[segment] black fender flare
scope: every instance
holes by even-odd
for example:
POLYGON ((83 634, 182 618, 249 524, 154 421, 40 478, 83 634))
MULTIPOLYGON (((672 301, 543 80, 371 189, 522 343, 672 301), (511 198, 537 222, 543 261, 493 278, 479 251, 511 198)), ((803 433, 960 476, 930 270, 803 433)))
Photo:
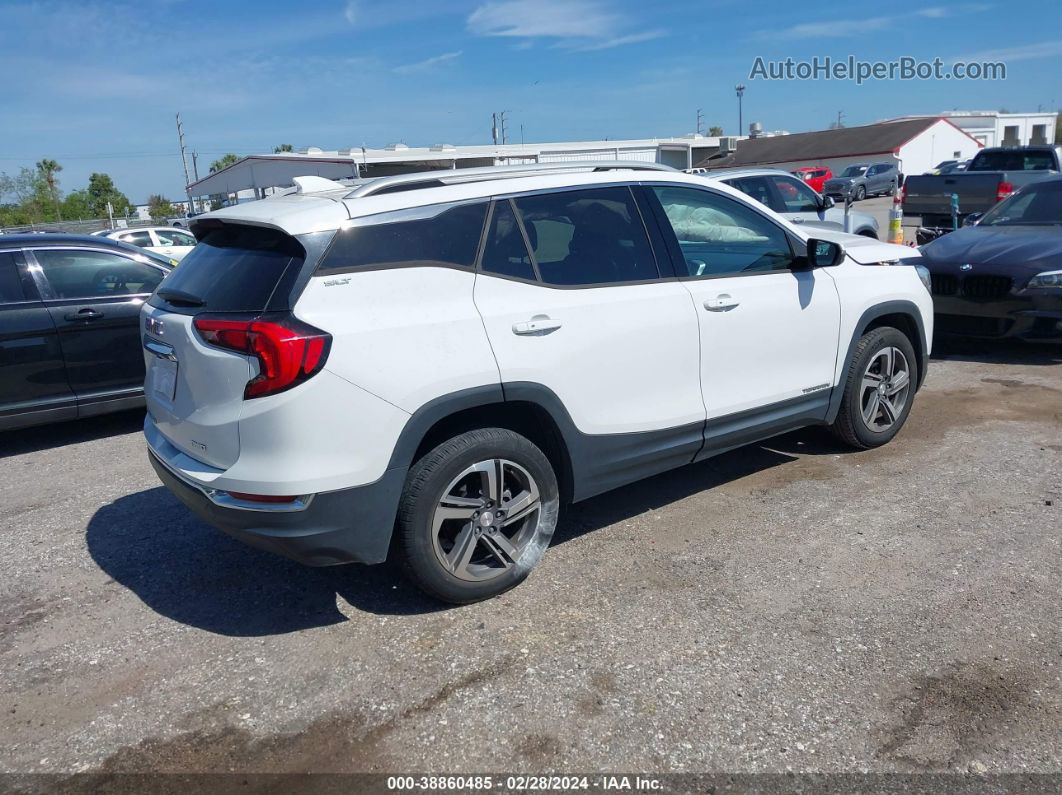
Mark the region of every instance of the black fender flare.
MULTIPOLYGON (((846 372, 854 354, 855 347, 870 325, 880 317, 897 314, 907 316, 914 324, 918 331, 919 336, 917 353, 920 357, 918 377, 916 389, 920 388, 925 379, 929 359, 927 338, 921 313, 914 302, 907 300, 892 300, 875 305, 865 310, 855 325, 853 333, 843 359, 844 365, 842 373, 846 372)), ((842 382, 834 385, 827 413, 826 422, 831 423, 835 420, 842 400, 846 384, 842 382)))

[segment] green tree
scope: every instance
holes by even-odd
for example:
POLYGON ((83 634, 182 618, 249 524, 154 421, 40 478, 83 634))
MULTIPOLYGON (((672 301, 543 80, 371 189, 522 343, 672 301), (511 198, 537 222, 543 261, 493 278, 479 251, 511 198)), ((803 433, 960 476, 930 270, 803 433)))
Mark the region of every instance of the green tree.
POLYGON ((23 167, 15 177, 0 173, 0 201, 5 201, 2 225, 9 226, 37 223, 45 219, 45 211, 48 205, 47 198, 47 187, 37 171, 23 167))
POLYGON ((163 220, 176 214, 176 212, 170 201, 160 194, 155 194, 148 197, 149 213, 152 219, 156 221, 163 220))
POLYGON ((62 216, 60 208, 60 196, 56 174, 62 170, 62 166, 55 160, 46 158, 36 162, 36 167, 40 178, 43 182, 44 186, 54 208, 58 220, 62 220, 62 216))
POLYGON ((237 162, 240 158, 237 154, 229 153, 211 163, 210 172, 213 173, 219 171, 237 162))
POLYGON ((279 153, 294 152, 293 145, 285 143, 274 147, 273 153, 279 153))
POLYGON ((107 218, 107 202, 111 203, 115 217, 124 217, 128 215, 132 205, 128 198, 116 188, 111 177, 104 173, 91 173, 87 189, 89 200, 91 218, 107 218))
POLYGON ((713 126, 709 128, 708 135, 711 137, 719 137, 724 135, 723 127, 717 126, 713 126))
MULTIPOLYGON (((1059 124, 1058 119, 1056 119, 1056 123, 1054 141, 1055 145, 1062 145, 1062 125, 1059 124)), ((1062 118, 1062 110, 1058 110, 1059 118, 1062 118)))
POLYGON ((63 217, 71 220, 76 219, 93 219, 99 217, 92 210, 91 198, 87 190, 82 189, 70 192, 63 200, 61 205, 63 217))

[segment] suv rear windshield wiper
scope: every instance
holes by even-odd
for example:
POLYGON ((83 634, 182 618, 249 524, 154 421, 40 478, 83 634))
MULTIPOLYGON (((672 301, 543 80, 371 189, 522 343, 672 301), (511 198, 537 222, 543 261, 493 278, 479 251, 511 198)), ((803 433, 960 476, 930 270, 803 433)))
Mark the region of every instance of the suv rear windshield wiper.
POLYGON ((199 296, 179 290, 163 288, 157 291, 157 295, 168 302, 176 305, 191 306, 204 306, 205 300, 199 296))

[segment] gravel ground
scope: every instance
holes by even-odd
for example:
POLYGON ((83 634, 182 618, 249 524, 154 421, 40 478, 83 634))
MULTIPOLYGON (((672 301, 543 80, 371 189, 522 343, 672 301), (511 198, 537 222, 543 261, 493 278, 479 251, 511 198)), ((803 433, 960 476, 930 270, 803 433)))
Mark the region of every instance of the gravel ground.
POLYGON ((137 414, 0 435, 0 737, 0 770, 11 772, 242 771, 534 772, 539 771, 889 771, 1062 772, 1062 349, 969 346, 937 358, 904 432, 886 449, 847 453, 817 429, 790 434, 605 495, 568 510, 544 562, 525 584, 499 599, 459 609, 427 602, 387 567, 304 568, 238 544, 195 520, 159 485, 147 462, 137 414))

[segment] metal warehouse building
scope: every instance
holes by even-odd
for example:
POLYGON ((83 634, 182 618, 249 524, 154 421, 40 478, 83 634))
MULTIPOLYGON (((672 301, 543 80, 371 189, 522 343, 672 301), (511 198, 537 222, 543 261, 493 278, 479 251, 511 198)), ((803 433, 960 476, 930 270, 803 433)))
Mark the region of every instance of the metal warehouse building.
POLYGON ((259 198, 277 188, 290 187, 295 176, 315 175, 331 179, 384 176, 426 170, 590 160, 623 160, 662 163, 680 169, 690 168, 694 163, 734 150, 738 139, 691 135, 677 138, 469 146, 438 145, 429 147, 410 147, 398 143, 381 149, 356 148, 327 151, 312 147, 292 153, 250 155, 189 185, 189 192, 194 197, 237 194, 241 200, 259 198))
POLYGON ((836 174, 853 163, 888 162, 895 164, 901 174, 907 175, 924 173, 943 160, 971 158, 983 145, 946 118, 934 117, 901 120, 856 127, 844 128, 774 137, 754 138, 740 141, 732 155, 695 164, 712 169, 735 167, 773 167, 791 171, 802 166, 827 166, 836 174))

